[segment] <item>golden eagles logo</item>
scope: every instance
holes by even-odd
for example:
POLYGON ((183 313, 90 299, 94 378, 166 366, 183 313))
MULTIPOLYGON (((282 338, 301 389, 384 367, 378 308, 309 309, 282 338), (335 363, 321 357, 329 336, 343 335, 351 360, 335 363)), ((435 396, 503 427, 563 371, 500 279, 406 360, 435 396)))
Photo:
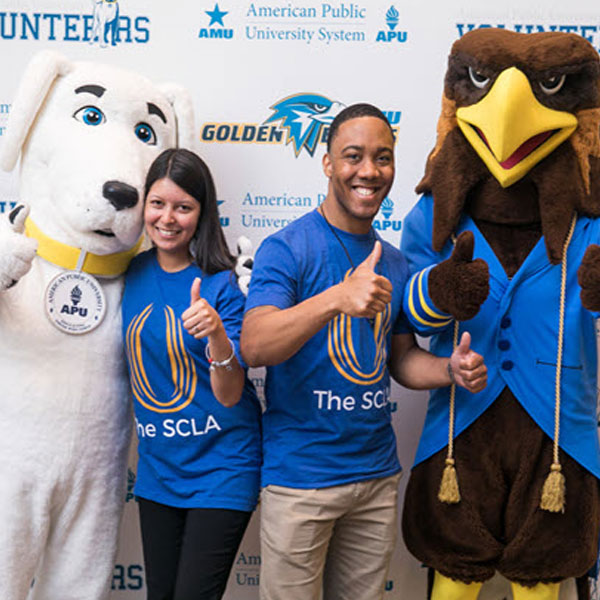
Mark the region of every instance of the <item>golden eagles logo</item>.
POLYGON ((181 323, 176 317, 171 307, 165 306, 166 337, 167 351, 170 364, 173 386, 173 391, 169 400, 161 401, 156 397, 144 368, 140 338, 145 323, 152 312, 152 305, 148 305, 144 310, 131 321, 126 334, 126 351, 128 355, 130 364, 130 377, 133 394, 144 407, 154 412, 163 413, 177 412, 189 405, 195 394, 197 383, 197 376, 194 361, 185 350, 181 323))
MULTIPOLYGON (((328 325, 328 353, 333 365, 342 376, 353 383, 361 385, 371 385, 380 381, 384 375, 387 361, 386 339, 391 327, 390 322, 391 309, 389 303, 383 312, 377 314, 374 320, 372 329, 373 341, 375 350, 371 365, 363 367, 358 360, 352 335, 352 324, 353 318, 343 313, 335 317, 328 325)), ((359 353, 363 358, 366 354, 364 348, 360 348, 359 353)), ((344 280, 350 275, 351 269, 344 275, 344 280)))

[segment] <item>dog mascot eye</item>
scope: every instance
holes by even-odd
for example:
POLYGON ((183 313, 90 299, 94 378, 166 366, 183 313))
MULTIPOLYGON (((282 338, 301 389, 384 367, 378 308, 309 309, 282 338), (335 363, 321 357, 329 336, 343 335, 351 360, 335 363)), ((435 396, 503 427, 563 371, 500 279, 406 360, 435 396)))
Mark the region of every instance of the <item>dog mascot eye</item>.
POLYGON ((73 117, 87 125, 92 126, 96 126, 102 124, 106 121, 106 118, 102 111, 96 107, 92 106, 87 106, 80 109, 74 113, 73 117))
POLYGON ((135 128, 135 133, 138 138, 139 139, 146 144, 151 145, 156 145, 157 141, 155 133, 151 126, 146 123, 139 123, 135 128))

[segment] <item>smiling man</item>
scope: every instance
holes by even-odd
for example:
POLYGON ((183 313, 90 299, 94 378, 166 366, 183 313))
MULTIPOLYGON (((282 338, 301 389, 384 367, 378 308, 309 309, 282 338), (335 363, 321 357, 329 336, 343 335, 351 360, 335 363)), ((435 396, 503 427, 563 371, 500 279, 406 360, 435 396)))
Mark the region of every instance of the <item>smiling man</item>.
POLYGON ((486 371, 482 357, 469 349, 468 333, 450 359, 435 357, 419 348, 408 328, 402 310, 403 289, 409 269, 399 250, 379 239, 371 224, 394 179, 394 138, 389 124, 379 109, 367 104, 356 104, 341 111, 331 125, 323 169, 329 181, 327 197, 320 207, 265 240, 256 254, 241 339, 243 357, 250 366, 267 366, 266 409, 263 420, 263 453, 261 524, 262 570, 260 596, 262 600, 316 600, 323 589, 324 599, 374 600, 381 598, 396 536, 397 488, 400 470, 391 420, 390 375, 406 387, 425 388, 450 385, 452 379, 476 393, 486 385, 486 371))

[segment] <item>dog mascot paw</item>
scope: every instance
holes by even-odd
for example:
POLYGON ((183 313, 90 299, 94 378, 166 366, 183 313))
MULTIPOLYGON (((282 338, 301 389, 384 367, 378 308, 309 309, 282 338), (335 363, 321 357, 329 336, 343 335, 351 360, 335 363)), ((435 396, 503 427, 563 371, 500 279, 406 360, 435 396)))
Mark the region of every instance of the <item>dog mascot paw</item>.
MULTIPOLYGON (((580 35, 561 33, 522 34, 500 29, 478 29, 456 40, 449 57, 437 142, 417 190, 425 194, 403 222, 402 248, 413 272, 405 293, 405 310, 416 329, 431 337, 431 349, 437 355, 449 355, 463 328, 471 333, 473 349, 485 356, 488 372, 488 387, 474 395, 463 389, 446 388, 432 391, 423 432, 405 498, 403 528, 407 548, 422 562, 435 571, 432 598, 450 600, 477 598, 480 584, 499 572, 511 582, 515 600, 555 600, 562 579, 583 577, 596 561, 600 523, 600 454, 596 416, 597 364, 595 325, 600 305, 600 159, 600 63, 597 51, 580 35), (453 485, 440 486, 441 477, 453 485)), ((580 599, 588 595, 581 579, 578 585, 580 599)))
POLYGON ((0 220, 0 292, 16 284, 18 280, 30 270, 37 248, 37 241, 24 235, 24 225, 30 210, 24 205, 18 205, 0 220))
POLYGON ((20 156, 19 199, 30 211, 19 204, 0 221, 0 482, 0 513, 3 534, 0 552, 0 598, 13 600, 106 599, 109 593, 120 516, 125 495, 127 453, 131 428, 128 382, 122 348, 120 305, 124 271, 136 251, 142 230, 142 203, 145 174, 152 160, 166 147, 192 146, 194 131, 192 103, 188 92, 176 86, 158 86, 136 74, 106 65, 71 61, 51 51, 36 55, 24 74, 12 106, 7 136, 3 137, 1 166, 10 171, 20 156))

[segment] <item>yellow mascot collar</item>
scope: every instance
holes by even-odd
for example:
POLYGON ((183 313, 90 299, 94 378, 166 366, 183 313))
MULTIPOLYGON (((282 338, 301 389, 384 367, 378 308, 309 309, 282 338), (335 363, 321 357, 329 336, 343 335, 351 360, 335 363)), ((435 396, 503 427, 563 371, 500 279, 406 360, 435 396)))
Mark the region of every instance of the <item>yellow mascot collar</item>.
POLYGON ((31 219, 27 218, 25 225, 25 235, 38 241, 37 255, 51 263, 68 270, 79 270, 95 276, 106 277, 116 277, 123 274, 127 269, 130 262, 140 248, 142 241, 141 237, 133 248, 127 251, 105 255, 97 255, 52 239, 46 235, 35 225, 31 219))

